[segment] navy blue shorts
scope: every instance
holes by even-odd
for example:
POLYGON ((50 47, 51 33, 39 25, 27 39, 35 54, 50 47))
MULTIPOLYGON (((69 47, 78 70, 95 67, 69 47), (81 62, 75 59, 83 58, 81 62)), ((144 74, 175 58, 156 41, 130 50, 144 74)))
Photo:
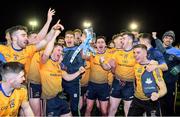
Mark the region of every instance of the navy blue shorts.
POLYGON ((37 84, 29 82, 28 91, 29 89, 29 98, 40 98, 41 97, 42 89, 41 84, 37 84))
POLYGON ((62 115, 67 114, 70 112, 70 108, 68 104, 65 100, 59 98, 59 96, 56 96, 56 97, 46 100, 46 116, 58 116, 62 115))
POLYGON ((114 79, 112 84, 111 95, 111 96, 116 98, 120 98, 127 101, 132 100, 134 96, 134 86, 133 82, 131 82, 123 81, 123 82, 119 80, 115 79, 114 79))
POLYGON ((87 92, 87 98, 93 100, 99 99, 97 100, 101 101, 105 101, 109 100, 109 87, 108 83, 100 84, 95 83, 91 82, 89 82, 87 92))

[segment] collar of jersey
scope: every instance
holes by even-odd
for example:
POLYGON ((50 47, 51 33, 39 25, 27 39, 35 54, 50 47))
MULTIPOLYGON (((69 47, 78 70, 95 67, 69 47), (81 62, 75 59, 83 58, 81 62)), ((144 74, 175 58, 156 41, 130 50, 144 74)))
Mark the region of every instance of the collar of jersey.
MULTIPOLYGON (((2 93, 7 97, 11 97, 7 95, 6 94, 3 89, 2 86, 1 82, 0 84, 0 91, 2 91, 2 93)), ((13 94, 14 89, 12 92, 13 94)))
POLYGON ((18 51, 22 51, 23 49, 24 48, 19 49, 15 49, 11 43, 11 48, 12 46, 13 50, 18 51))
POLYGON ((70 50, 76 50, 78 46, 74 46, 72 47, 67 47, 63 49, 64 52, 70 50))
POLYGON ((128 52, 134 49, 132 48, 128 50, 123 50, 126 52, 128 52))

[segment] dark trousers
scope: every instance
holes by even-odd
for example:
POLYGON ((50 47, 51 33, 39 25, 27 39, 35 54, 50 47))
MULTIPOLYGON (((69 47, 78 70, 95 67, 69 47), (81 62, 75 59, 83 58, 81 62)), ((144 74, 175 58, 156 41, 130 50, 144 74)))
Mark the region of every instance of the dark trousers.
POLYGON ((63 80, 63 85, 64 91, 62 92, 65 92, 70 99, 70 101, 69 99, 71 111, 73 116, 80 116, 79 104, 80 96, 80 85, 79 81, 73 82, 67 82, 63 80))
POLYGON ((176 90, 176 83, 166 83, 167 90, 167 94, 163 97, 160 99, 160 101, 162 109, 161 109, 162 111, 162 115, 165 116, 174 116, 175 114, 175 102, 176 98, 175 100, 176 96, 175 98, 176 90))
POLYGON ((160 103, 157 101, 145 100, 141 100, 135 97, 134 98, 131 104, 128 114, 128 116, 143 116, 143 113, 146 112, 147 116, 159 116, 160 114, 160 103))

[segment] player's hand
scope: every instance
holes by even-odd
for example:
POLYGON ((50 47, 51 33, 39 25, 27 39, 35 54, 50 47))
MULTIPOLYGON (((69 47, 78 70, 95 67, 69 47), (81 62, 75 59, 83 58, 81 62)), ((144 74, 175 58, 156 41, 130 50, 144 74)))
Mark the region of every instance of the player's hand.
POLYGON ((153 60, 151 60, 149 64, 146 66, 145 65, 145 69, 149 72, 150 72, 154 71, 157 67, 158 69, 158 62, 153 60))
POLYGON ((60 30, 55 30, 55 34, 53 34, 57 37, 61 32, 60 30))
POLYGON ((101 56, 99 60, 101 65, 102 64, 103 64, 105 60, 104 56, 101 56))
POLYGON ((110 59, 108 62, 111 67, 111 68, 115 68, 115 60, 114 59, 110 59))
POLYGON ((79 69, 80 74, 84 73, 85 72, 85 68, 81 66, 79 69))
POLYGON ((144 68, 149 72, 150 72, 154 71, 157 67, 157 65, 151 64, 148 65, 144 68))
POLYGON ((50 21, 52 21, 52 16, 56 14, 54 13, 57 12, 53 9, 49 8, 47 16, 47 20, 50 21))
POLYGON ((154 101, 158 100, 159 96, 159 94, 155 92, 154 91, 151 95, 151 97, 150 97, 152 101, 154 101))
POLYGON ((64 30, 64 27, 61 23, 60 25, 60 20, 58 20, 56 24, 52 27, 52 29, 57 30, 62 30, 60 31, 64 30))

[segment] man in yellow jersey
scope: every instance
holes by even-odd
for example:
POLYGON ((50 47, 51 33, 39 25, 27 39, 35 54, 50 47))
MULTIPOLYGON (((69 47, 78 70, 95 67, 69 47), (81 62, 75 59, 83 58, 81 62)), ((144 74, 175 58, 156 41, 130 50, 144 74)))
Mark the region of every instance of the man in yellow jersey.
POLYGON ((132 48, 133 48, 133 42, 134 36, 133 34, 128 32, 124 32, 122 35, 123 39, 122 40, 123 47, 122 45, 123 50, 120 50, 115 52, 113 57, 111 57, 115 60, 111 60, 107 63, 104 63, 104 60, 100 60, 102 64, 103 68, 107 70, 110 69, 114 72, 115 72, 115 78, 113 81, 110 99, 109 116, 115 116, 116 113, 121 99, 124 100, 124 108, 125 116, 127 116, 128 111, 134 95, 134 88, 133 84, 135 76, 134 71, 135 60, 132 48))
MULTIPOLYGON (((142 116, 145 111, 148 117, 149 116, 160 116, 160 104, 158 100, 161 97, 165 95, 167 91, 165 83, 163 79, 162 73, 161 69, 157 68, 151 72, 146 71, 146 67, 150 64, 150 60, 148 60, 147 55, 147 48, 146 46, 142 44, 137 44, 139 45, 134 46, 134 55, 137 62, 137 63, 134 68, 135 72, 135 96, 131 104, 131 106, 129 110, 128 116, 142 116)), ((158 64, 158 62, 155 63, 158 64)))
MULTIPOLYGON (((27 74, 29 85, 28 83, 29 88, 29 92, 30 102, 31 107, 33 107, 32 109, 36 116, 40 116, 41 112, 40 107, 41 103, 40 99, 42 90, 41 87, 41 80, 39 71, 40 71, 39 65, 40 61, 40 56, 41 56, 43 52, 41 51, 39 52, 37 52, 33 57, 31 61, 30 69, 28 75, 27 74)), ((60 34, 55 32, 55 33, 52 39, 48 44, 46 47, 47 49, 49 46, 49 44, 54 43, 54 42, 56 39, 56 37, 60 34)))
POLYGON ((94 102, 97 98, 98 99, 100 104, 100 110, 103 116, 107 116, 108 112, 107 110, 108 108, 109 92, 108 77, 108 73, 111 71, 107 71, 102 68, 99 61, 100 57, 104 56, 104 57, 108 59, 109 57, 108 51, 107 53, 106 50, 106 38, 103 36, 98 36, 96 40, 97 54, 95 56, 91 56, 90 59, 90 73, 88 86, 87 93, 87 104, 85 116, 90 116, 93 108, 94 102))
POLYGON ((42 40, 38 43, 34 45, 31 45, 27 46, 28 42, 27 33, 27 28, 23 26, 19 25, 11 27, 9 30, 9 31, 12 41, 11 45, 3 46, 5 45, 0 45, 0 51, 4 56, 7 62, 9 62, 14 61, 19 62, 25 65, 25 72, 26 76, 29 70, 30 62, 35 52, 40 50, 45 47, 47 43, 51 40, 53 35, 54 35, 55 30, 60 28, 63 27, 60 23, 59 25, 59 20, 52 28, 48 34, 47 34, 46 38, 42 40))
POLYGON ((39 58, 41 51, 40 52, 36 52, 33 57, 31 61, 31 63, 29 71, 27 75, 28 83, 28 94, 30 105, 35 115, 36 116, 40 116, 42 111, 40 107, 41 107, 41 100, 40 100, 42 89, 41 90, 40 76, 39 69, 40 71, 39 66, 39 62, 40 62, 39 58))
POLYGON ((10 63, 5 63, 1 68, 0 73, 2 77, 2 80, 0 84, 0 116, 18 116, 18 111, 21 106, 24 112, 25 116, 32 116, 34 115, 29 104, 27 94, 27 89, 22 85, 21 84, 25 79, 24 74, 25 76, 24 69, 24 65, 18 62, 8 62, 10 63))
MULTIPOLYGON (((44 105, 45 113, 46 116, 71 116, 70 109, 67 103, 63 98, 62 93, 62 76, 66 81, 67 79, 69 81, 74 79, 86 70, 82 67, 80 67, 78 71, 72 74, 68 74, 64 71, 61 70, 60 63, 62 60, 62 55, 63 47, 59 45, 55 45, 55 47, 54 47, 54 43, 56 39, 57 38, 53 38, 51 42, 49 43, 44 51, 40 56, 40 72, 42 88, 42 98, 46 100, 46 104, 44 105)), ((58 29, 55 33, 56 37, 59 35, 58 29)))
MULTIPOLYGON (((113 34, 112 40, 111 40, 114 45, 114 47, 110 48, 108 47, 107 51, 110 52, 108 53, 113 55, 116 51, 123 49, 122 48, 122 35, 120 34, 115 34, 114 36, 113 34)), ((102 56, 101 59, 104 59, 102 56)))
MULTIPOLYGON (((109 48, 106 50, 109 54, 109 56, 113 56, 116 51, 118 51, 122 50, 122 35, 120 34, 115 34, 114 36, 113 34, 112 41, 114 44, 114 48, 109 49, 109 48)), ((113 71, 109 73, 108 78, 108 83, 111 87, 112 85, 113 80, 114 78, 114 73, 113 75, 114 72, 113 71)), ((103 57, 99 58, 102 59, 106 59, 103 57)))
MULTIPOLYGON (((123 47, 122 42, 122 35, 120 34, 115 34, 114 36, 113 34, 112 40, 115 46, 114 48, 108 49, 107 48, 107 52, 111 55, 109 56, 113 56, 116 51, 118 51, 122 50, 122 45, 123 47)), ((112 86, 112 84, 114 77, 114 73, 113 75, 114 72, 113 71, 109 73, 108 80, 109 85, 112 86)), ((100 59, 104 59, 102 56, 100 59)))
POLYGON ((52 39, 52 35, 54 34, 56 28, 57 29, 58 29, 63 26, 59 24, 59 20, 52 28, 45 39, 41 40, 40 42, 35 45, 33 45, 27 46, 28 42, 27 33, 27 28, 23 26, 19 25, 11 27, 9 30, 10 35, 12 40, 12 44, 7 46, 1 45, 0 46, 0 54, 1 52, 4 56, 7 62, 14 61, 20 62, 21 63, 25 65, 25 72, 28 73, 30 63, 28 63, 31 59, 35 52, 40 50, 45 47, 48 42, 52 39))
MULTIPOLYGON (((32 61, 27 63, 31 64, 30 65, 29 72, 27 75, 28 83, 29 98, 31 99, 29 99, 30 105, 35 115, 36 116, 40 116, 41 111, 40 110, 40 103, 41 89, 40 80, 39 69, 38 64, 39 66, 39 60, 37 60, 39 52, 38 52, 32 57, 32 61)), ((33 31, 29 32, 28 37, 28 44, 31 45, 39 43, 42 39, 44 39, 48 31, 50 24, 52 20, 53 15, 55 14, 55 10, 50 8, 48 11, 47 16, 47 20, 45 24, 42 29, 41 29, 39 33, 31 32, 33 31)))
MULTIPOLYGON (((66 117, 67 116, 71 116, 70 109, 68 104, 64 99, 60 99, 64 97, 62 95, 61 97, 62 91, 62 78, 69 81, 74 79, 78 76, 85 71, 84 68, 80 68, 79 71, 76 72, 72 74, 67 74, 66 72, 62 71, 59 64, 59 60, 62 55, 61 54, 63 49, 62 46, 56 45, 49 59, 45 62, 45 61, 43 57, 45 56, 43 55, 42 56, 42 60, 40 63, 41 85, 42 83, 42 98, 46 100, 46 104, 44 105, 45 115, 48 116, 62 116, 66 117), (59 96, 58 94, 59 92, 59 96)), ((44 58, 48 57, 45 55, 46 57, 44 58)))
POLYGON ((115 47, 115 49, 119 50, 123 49, 122 46, 123 46, 122 43, 122 35, 121 34, 117 34, 112 37, 115 47))

